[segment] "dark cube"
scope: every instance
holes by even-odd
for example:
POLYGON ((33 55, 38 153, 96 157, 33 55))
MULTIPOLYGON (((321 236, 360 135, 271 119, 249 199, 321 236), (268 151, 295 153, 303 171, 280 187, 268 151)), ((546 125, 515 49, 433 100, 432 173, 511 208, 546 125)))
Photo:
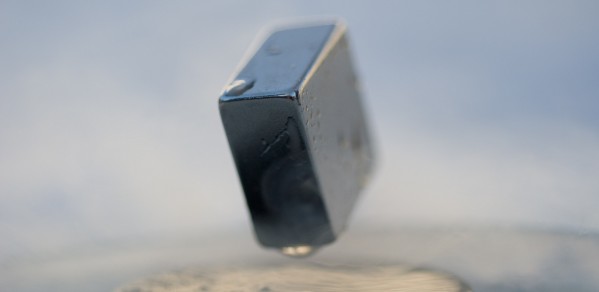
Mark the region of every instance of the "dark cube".
POLYGON ((260 243, 267 247, 281 248, 299 246, 317 247, 333 242, 343 230, 360 192, 367 182, 373 163, 373 155, 361 102, 358 83, 352 66, 344 26, 338 22, 279 30, 270 35, 226 88, 219 101, 220 113, 254 224, 255 232, 260 243))

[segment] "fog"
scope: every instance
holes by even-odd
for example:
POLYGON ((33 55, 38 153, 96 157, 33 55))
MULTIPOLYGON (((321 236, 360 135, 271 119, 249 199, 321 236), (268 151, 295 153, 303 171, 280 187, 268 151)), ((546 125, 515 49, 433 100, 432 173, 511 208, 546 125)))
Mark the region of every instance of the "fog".
POLYGON ((599 232, 599 38, 598 2, 573 1, 561 2, 546 1, 482 3, 476 1, 428 2, 271 1, 251 3, 242 1, 196 2, 110 2, 85 3, 64 1, 40 2, 4 1, 0 6, 0 250, 0 260, 13 259, 103 241, 115 241, 146 236, 171 236, 251 229, 249 216, 217 110, 217 97, 253 39, 264 26, 309 16, 337 16, 347 21, 354 60, 360 76, 369 119, 377 145, 378 167, 373 181, 360 200, 349 228, 381 228, 404 225, 456 226, 515 226, 599 232))

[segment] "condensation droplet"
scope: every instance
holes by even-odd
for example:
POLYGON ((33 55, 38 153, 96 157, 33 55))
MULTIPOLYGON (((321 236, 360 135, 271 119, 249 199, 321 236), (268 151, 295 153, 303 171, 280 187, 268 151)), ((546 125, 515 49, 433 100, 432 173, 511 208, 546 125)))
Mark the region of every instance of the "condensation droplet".
POLYGON ((239 79, 235 80, 225 87, 223 95, 228 96, 238 96, 242 94, 251 88, 252 88, 255 82, 254 80, 242 79, 239 79))

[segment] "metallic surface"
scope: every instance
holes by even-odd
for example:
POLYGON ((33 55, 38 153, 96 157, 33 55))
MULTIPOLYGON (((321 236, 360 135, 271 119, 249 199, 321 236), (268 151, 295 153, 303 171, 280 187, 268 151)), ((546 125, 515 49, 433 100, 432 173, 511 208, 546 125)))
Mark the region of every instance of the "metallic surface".
POLYGON ((344 25, 339 22, 279 30, 270 35, 225 90, 219 101, 221 116, 252 217, 257 238, 265 247, 284 248, 299 246, 320 246, 334 241, 344 228, 358 196, 365 184, 372 167, 372 153, 356 78, 351 62, 344 25))

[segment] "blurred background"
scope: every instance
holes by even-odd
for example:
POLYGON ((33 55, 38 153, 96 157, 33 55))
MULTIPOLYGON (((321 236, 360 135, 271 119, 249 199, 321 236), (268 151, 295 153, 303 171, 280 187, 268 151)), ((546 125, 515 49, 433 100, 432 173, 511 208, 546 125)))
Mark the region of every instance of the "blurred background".
POLYGON ((398 226, 433 226, 440 228, 458 226, 525 228, 591 234, 599 232, 599 16, 599 1, 529 1, 523 2, 433 1, 270 1, 158 2, 1 1, 0 12, 0 268, 24 259, 55 253, 66 253, 73 248, 101 243, 251 231, 250 219, 217 110, 217 97, 255 36, 265 26, 309 16, 337 16, 347 21, 353 57, 364 89, 364 98, 378 150, 378 164, 375 178, 360 200, 348 230, 384 230, 398 226))

